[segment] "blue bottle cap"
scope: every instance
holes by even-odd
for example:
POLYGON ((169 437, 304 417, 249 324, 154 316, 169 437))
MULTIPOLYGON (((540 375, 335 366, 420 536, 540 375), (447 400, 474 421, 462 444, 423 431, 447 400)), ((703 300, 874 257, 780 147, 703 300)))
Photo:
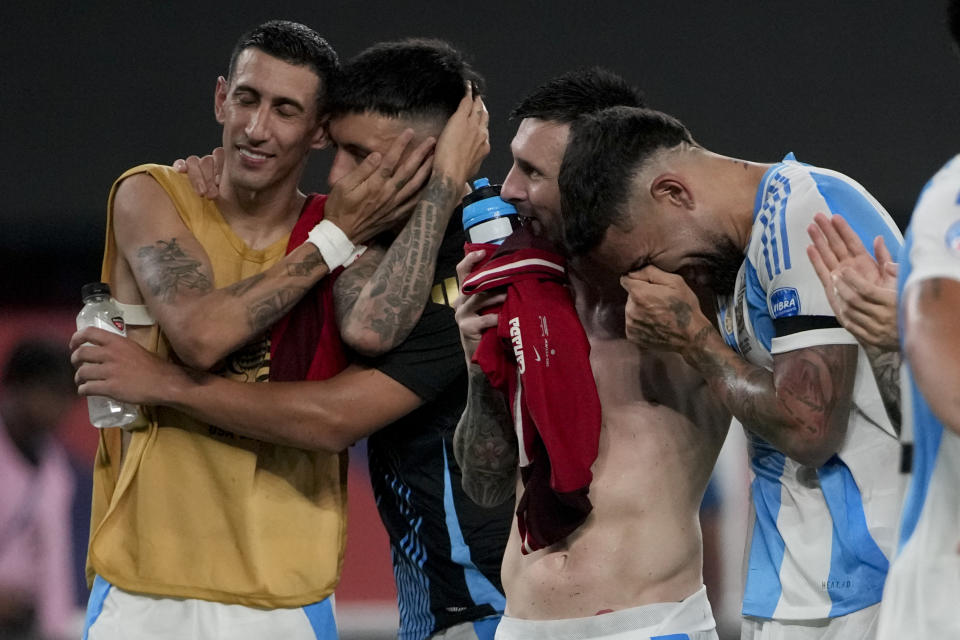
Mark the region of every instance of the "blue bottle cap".
POLYGON ((467 229, 481 222, 500 217, 519 214, 515 207, 500 197, 500 185, 490 185, 488 178, 481 178, 473 182, 474 190, 463 198, 463 228, 467 229))

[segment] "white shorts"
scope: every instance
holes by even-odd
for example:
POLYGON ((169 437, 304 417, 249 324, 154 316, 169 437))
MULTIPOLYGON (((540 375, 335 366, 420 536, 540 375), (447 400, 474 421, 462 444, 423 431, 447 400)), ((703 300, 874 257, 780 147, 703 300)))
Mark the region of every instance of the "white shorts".
POLYGON ((741 628, 741 640, 875 640, 877 631, 879 604, 876 604, 840 617, 812 620, 792 621, 767 620, 748 617, 744 617, 741 628))
POLYGON ((682 601, 673 603, 656 603, 589 617, 546 621, 521 619, 504 616, 497 629, 495 640, 638 640, 646 637, 652 640, 717 640, 716 626, 704 586, 699 590, 682 601))
POLYGON ((89 599, 82 640, 125 640, 131 638, 142 640, 272 640, 281 638, 285 640, 334 640, 338 639, 333 606, 333 596, 314 604, 298 608, 264 609, 201 600, 151 596, 124 591, 97 576, 89 599))

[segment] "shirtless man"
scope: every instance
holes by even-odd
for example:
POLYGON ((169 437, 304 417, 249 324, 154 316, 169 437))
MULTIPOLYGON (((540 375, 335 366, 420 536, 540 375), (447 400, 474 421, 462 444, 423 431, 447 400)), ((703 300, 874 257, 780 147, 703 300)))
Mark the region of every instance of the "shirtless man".
MULTIPOLYGON (((698 508, 728 427, 729 417, 708 392, 701 377, 672 355, 645 353, 624 339, 624 293, 612 275, 582 260, 570 267, 578 312, 591 344, 591 361, 602 407, 603 422, 589 495, 594 508, 584 523, 564 541, 529 554, 522 554, 518 529, 514 525, 504 556, 501 576, 508 605, 496 638, 572 638, 681 637, 697 639, 716 638, 715 624, 702 582, 702 552, 698 508)), ((568 73, 538 88, 512 112, 521 122, 511 146, 514 163, 502 186, 502 197, 514 204, 536 233, 560 241, 560 195, 557 180, 571 123, 580 115, 614 105, 638 105, 642 99, 617 76, 595 69, 568 73)), ((466 410, 457 428, 454 445, 468 494, 483 505, 494 505, 522 492, 517 473, 517 440, 504 396, 492 388, 478 365, 469 362, 485 329, 497 324, 496 314, 478 315, 479 310, 498 301, 496 296, 477 295, 459 300, 457 316, 469 368, 470 391, 466 410)), ((461 280, 483 255, 469 254, 458 268, 461 280)))

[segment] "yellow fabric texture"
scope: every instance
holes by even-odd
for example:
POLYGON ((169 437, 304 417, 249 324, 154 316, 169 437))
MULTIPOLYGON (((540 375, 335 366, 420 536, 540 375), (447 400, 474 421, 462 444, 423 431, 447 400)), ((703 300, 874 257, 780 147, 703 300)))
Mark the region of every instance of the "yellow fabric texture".
MULTIPOLYGON (((94 473, 93 505, 87 579, 97 574, 127 591, 269 608, 302 606, 327 598, 338 583, 345 541, 347 456, 274 445, 240 437, 165 407, 144 407, 150 425, 133 433, 121 468, 121 429, 102 429, 94 473)), ((231 229, 213 202, 196 196, 185 176, 161 165, 142 165, 126 172, 114 183, 109 200, 103 279, 108 282, 116 248, 113 237, 113 203, 118 184, 131 175, 147 172, 166 190, 184 222, 205 249, 213 266, 216 287, 223 287, 267 269, 284 255, 287 237, 264 250, 251 250, 231 229)), ((220 375, 249 382, 266 380, 269 369, 269 346, 267 336, 227 358, 220 375)), ((150 343, 155 352, 168 359, 173 356, 160 328, 154 325, 150 343)))

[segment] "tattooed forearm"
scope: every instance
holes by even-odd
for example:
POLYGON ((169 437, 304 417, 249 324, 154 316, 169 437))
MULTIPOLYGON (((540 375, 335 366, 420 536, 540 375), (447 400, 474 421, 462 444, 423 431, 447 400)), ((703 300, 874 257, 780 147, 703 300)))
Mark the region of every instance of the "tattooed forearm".
POLYGON ((354 349, 369 354, 380 353, 394 347, 408 335, 425 308, 432 287, 438 251, 452 211, 457 203, 461 186, 447 176, 438 173, 432 177, 407 224, 391 245, 363 288, 348 315, 342 316, 341 328, 347 341, 354 349))
POLYGON ((225 289, 231 296, 240 297, 247 293, 267 277, 265 273, 260 273, 225 287, 225 289))
POLYGON ((286 265, 286 271, 288 275, 298 277, 309 276, 315 270, 326 265, 319 251, 316 251, 312 251, 304 258, 298 262, 286 265))
POLYGON ((175 237, 168 241, 158 241, 152 245, 141 246, 137 252, 137 267, 152 295, 166 302, 172 302, 183 289, 190 289, 202 292, 209 291, 212 287, 211 279, 202 268, 202 263, 185 253, 178 243, 175 237))
POLYGON ((454 437, 454 454, 461 468, 463 489, 471 499, 482 506, 491 507, 501 504, 514 495, 518 460, 518 446, 506 402, 501 393, 491 387, 485 375, 478 365, 470 364, 469 369, 469 390, 466 408, 456 429, 454 437))
POLYGON ((710 349, 707 343, 716 331, 711 327, 704 327, 694 339, 695 348, 692 357, 687 358, 688 362, 702 373, 709 386, 714 392, 725 407, 748 429, 759 432, 772 422, 771 416, 776 414, 776 391, 773 385, 773 374, 765 369, 751 365, 729 350, 710 349))
MULTIPOLYGON (((309 276, 317 268, 325 264, 318 252, 313 252, 301 261, 286 264, 283 271, 287 276, 296 277, 302 277, 309 276)), ((268 274, 264 272, 246 278, 224 288, 227 293, 234 297, 242 297, 253 291, 256 287, 267 279, 268 274)), ((288 287, 271 294, 266 298, 254 302, 253 311, 258 313, 297 292, 302 293, 306 287, 288 287)), ((272 313, 265 313, 266 318, 272 313)), ((262 290, 258 295, 263 296, 262 290)))
POLYGON ((248 321, 250 328, 255 332, 263 331, 272 325, 289 311, 303 295, 306 287, 288 287, 269 295, 249 308, 248 321))
POLYGON ((136 272, 139 288, 174 350, 184 362, 197 369, 206 370, 242 345, 246 344, 282 317, 318 281, 327 274, 328 268, 314 245, 308 243, 291 250, 288 255, 260 266, 262 270, 239 281, 232 281, 230 271, 218 274, 227 281, 217 288, 213 286, 214 270, 203 246, 184 237, 176 237, 139 248, 130 261, 136 272))
POLYGON ((865 347, 886 412, 896 432, 900 434, 901 421, 900 369, 901 359, 899 351, 885 351, 872 347, 865 347))
POLYGON ((353 266, 341 273, 334 285, 334 297, 338 326, 343 327, 354 308, 365 285, 371 278, 381 261, 385 250, 378 246, 370 246, 361 258, 353 266))
POLYGON ((388 341, 399 326, 411 328, 426 302, 432 284, 437 252, 450 215, 441 215, 441 209, 451 209, 457 194, 456 186, 451 179, 444 176, 438 176, 431 180, 408 225, 392 245, 384 265, 374 274, 372 296, 386 296, 381 317, 375 319, 377 331, 388 341), (395 293, 389 293, 393 284, 395 293))
POLYGON ((712 328, 705 327, 694 340, 694 347, 685 356, 688 362, 702 373, 713 391, 746 428, 768 441, 786 454, 806 464, 821 464, 839 445, 845 432, 851 401, 851 395, 856 366, 857 348, 847 345, 833 345, 801 349, 775 356, 774 372, 752 365, 717 341, 722 341, 712 328))

